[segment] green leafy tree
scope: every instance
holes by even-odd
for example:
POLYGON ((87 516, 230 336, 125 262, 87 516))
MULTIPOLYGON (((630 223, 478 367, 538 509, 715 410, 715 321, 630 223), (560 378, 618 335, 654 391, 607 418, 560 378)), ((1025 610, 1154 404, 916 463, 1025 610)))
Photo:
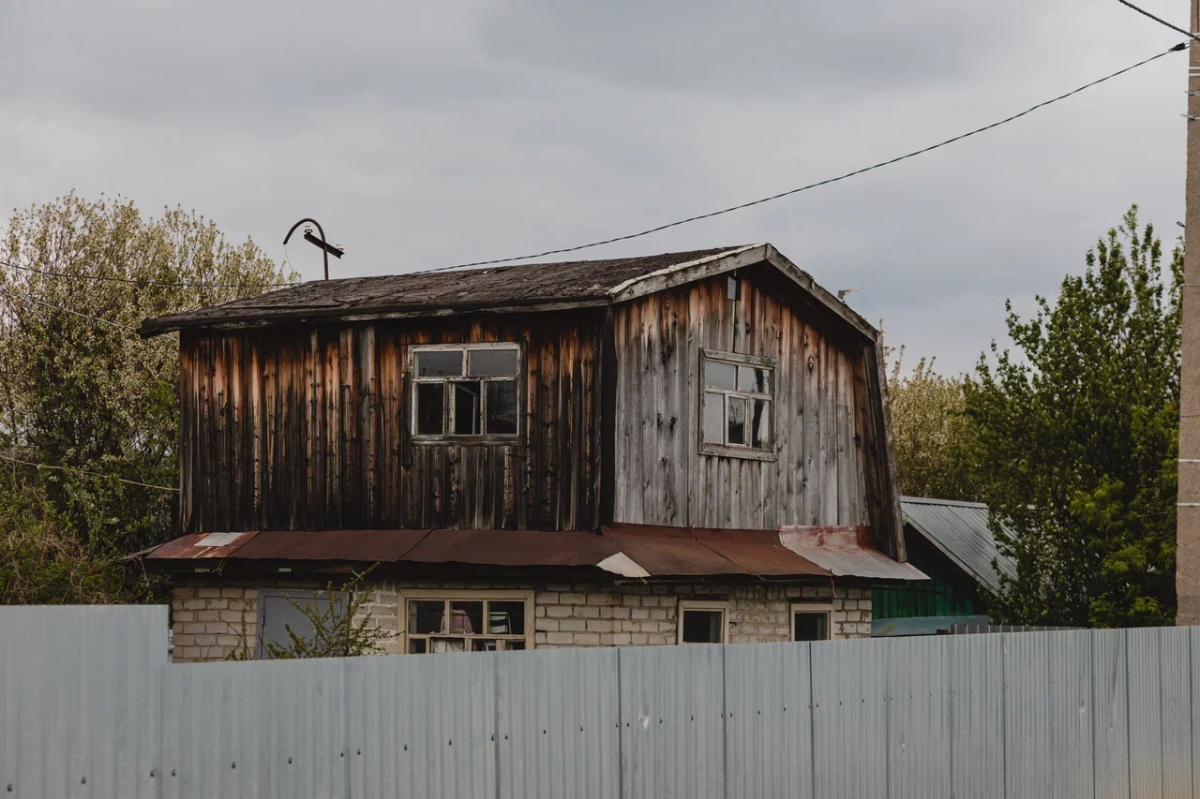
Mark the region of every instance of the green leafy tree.
POLYGON ((1175 606, 1174 575, 1177 435, 1179 399, 1181 247, 1164 268, 1162 247, 1150 224, 1140 229, 1135 206, 1087 255, 1085 274, 1065 278, 1055 304, 1039 296, 1035 317, 1025 322, 1008 306, 1007 330, 1017 352, 992 346, 994 365, 982 356, 973 378, 964 384, 965 413, 980 447, 979 467, 999 546, 1015 558, 1019 574, 996 600, 996 612, 1007 622, 1109 627, 1172 624, 1175 606), (998 519, 1006 519, 1011 533, 998 526, 998 519))
POLYGON ((897 352, 888 386, 894 441, 893 447, 900 491, 903 495, 969 501, 976 500, 979 492, 975 473, 970 421, 964 414, 963 378, 943 376, 934 369, 936 359, 921 358, 911 373, 902 374, 904 347, 897 352))
MULTIPOLYGON (((287 279, 252 241, 231 245, 210 221, 176 207, 157 219, 143 217, 129 200, 86 201, 72 195, 12 215, 0 253, 0 377, 0 454, 22 493, 47 510, 57 534, 72 545, 66 549, 97 563, 109 563, 128 553, 170 539, 176 532, 178 494, 157 487, 178 485, 178 343, 169 337, 143 340, 133 330, 147 317, 258 294, 287 279), (15 461, 25 461, 99 473, 110 477, 34 469, 15 461)), ((36 539, 36 525, 19 513, 6 520, 6 543, 12 547, 36 539)))

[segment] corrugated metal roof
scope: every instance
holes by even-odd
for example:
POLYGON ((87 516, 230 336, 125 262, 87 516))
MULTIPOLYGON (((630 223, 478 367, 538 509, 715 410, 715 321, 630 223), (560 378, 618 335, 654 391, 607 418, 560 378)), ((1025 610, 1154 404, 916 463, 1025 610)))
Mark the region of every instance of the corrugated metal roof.
POLYGON ((997 551, 994 538, 988 527, 989 512, 986 504, 901 496, 901 507, 905 522, 961 568, 993 592, 1000 591, 1000 577, 992 564, 994 559, 1002 572, 1012 578, 1016 577, 1015 562, 997 551))
POLYGON ((886 580, 929 580, 928 576, 910 564, 897 562, 885 554, 869 546, 870 530, 864 527, 811 527, 786 525, 780 528, 780 541, 791 551, 827 570, 831 575, 886 580))
POLYGON ((168 570, 172 562, 217 558, 229 561, 298 561, 364 563, 446 563, 513 568, 526 567, 597 568, 620 576, 659 577, 738 575, 775 578, 844 576, 890 580, 923 580, 928 578, 911 565, 899 563, 867 545, 867 528, 787 527, 780 531, 764 530, 689 528, 624 524, 605 527, 600 535, 585 531, 484 530, 345 530, 311 531, 268 530, 243 533, 221 547, 203 546, 206 534, 188 535, 138 554, 151 570, 168 570))

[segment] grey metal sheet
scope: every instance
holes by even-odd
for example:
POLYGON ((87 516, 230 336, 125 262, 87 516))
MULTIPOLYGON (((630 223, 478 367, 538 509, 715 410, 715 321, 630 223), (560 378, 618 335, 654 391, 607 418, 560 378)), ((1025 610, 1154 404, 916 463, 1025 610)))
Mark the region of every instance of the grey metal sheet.
POLYGON ((1126 631, 1121 630, 1089 631, 1092 659, 1092 684, 1094 783, 1096 799, 1129 799, 1129 747, 1126 631))
POLYGON ((168 612, 165 606, 127 606, 55 607, 3 607, 0 618, 0 721, 0 796, 31 799, 85 797, 92 799, 123 799, 158 796, 160 780, 157 774, 159 738, 158 679, 167 659, 168 612))
POLYGON ((727 796, 749 799, 772 799, 777 796, 810 799, 813 795, 812 726, 810 687, 810 645, 805 643, 724 646, 726 723, 725 732, 725 760, 727 764, 727 796))
POLYGON ((256 799, 291 799, 298 796, 336 799, 347 796, 344 714, 344 661, 334 659, 237 663, 179 664, 164 668, 163 695, 164 729, 162 767, 165 799, 216 799, 220 797, 252 797, 256 799))
POLYGON ((350 767, 351 796, 357 797, 421 797, 425 799, 494 799, 496 795, 496 732, 495 655, 483 653, 439 655, 362 657, 346 660, 348 749, 353 755, 350 767))
POLYGON ((1005 787, 1007 799, 1045 799, 1052 784, 1054 764, 1050 746, 1048 633, 1003 634, 1004 692, 1005 787))
POLYGON ((1135 799, 1161 798, 1163 789, 1162 768, 1162 738, 1160 641, 1162 631, 1151 629, 1130 629, 1126 634, 1128 657, 1129 750, 1131 796, 1135 799))
POLYGON ((898 639, 881 643, 885 647, 888 675, 887 751, 888 795, 889 799, 926 799, 930 797, 951 795, 951 761, 949 636, 898 639))
POLYGON ((1162 794, 1165 799, 1190 799, 1193 795, 1192 760, 1192 699, 1190 670, 1191 664, 1191 628, 1181 627, 1156 630, 1160 639, 1162 735, 1162 771, 1163 777, 1162 794))
POLYGON ((497 684, 497 758, 500 796, 515 799, 616 799, 620 793, 618 678, 618 652, 614 647, 600 650, 555 650, 509 653, 496 658, 497 684))
POLYGON ((901 507, 905 522, 950 557, 993 592, 1000 589, 1000 578, 992 563, 995 558, 1002 573, 1015 577, 1015 562, 998 553, 993 535, 988 526, 988 507, 983 504, 901 496, 901 507))
POLYGON ((1053 761, 1051 789, 1047 795, 1056 799, 1092 799, 1094 791, 1092 704, 1092 658, 1090 636, 1087 631, 1071 631, 1043 636, 1048 648, 1048 706, 1050 719, 1049 738, 1053 761))
POLYGON ((1003 655, 1004 640, 1000 635, 948 637, 948 654, 950 662, 951 714, 951 795, 959 799, 989 799, 1001 794, 1004 783, 1003 655))
POLYGON ((856 640, 852 641, 812 643, 811 648, 813 690, 815 789, 816 797, 879 797, 887 795, 887 758, 879 755, 887 750, 887 685, 886 654, 889 641, 856 640))
POLYGON ((663 797, 686 797, 690 799, 725 798, 724 737, 725 719, 723 653, 719 645, 619 648, 622 796, 626 799, 659 799, 663 797))

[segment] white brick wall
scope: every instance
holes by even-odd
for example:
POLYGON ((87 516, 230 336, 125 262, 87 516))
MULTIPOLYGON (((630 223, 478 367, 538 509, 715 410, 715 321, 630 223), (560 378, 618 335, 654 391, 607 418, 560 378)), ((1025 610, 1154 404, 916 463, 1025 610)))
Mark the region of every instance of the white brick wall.
MULTIPOLYGON (((871 625, 870 589, 823 586, 741 585, 704 584, 602 585, 541 583, 437 581, 405 581, 397 583, 381 582, 370 585, 371 601, 362 607, 374 626, 395 633, 402 629, 400 603, 405 589, 472 590, 520 589, 534 591, 534 644, 536 648, 611 646, 667 645, 677 642, 678 606, 680 600, 727 601, 730 643, 787 641, 791 638, 790 604, 802 601, 831 606, 834 638, 869 637, 871 625)), ((323 588, 319 585, 265 580, 262 584, 214 587, 194 586, 176 588, 172 608, 176 662, 228 659, 241 648, 243 621, 246 638, 252 649, 257 633, 257 592, 260 587, 323 588)), ((384 642, 384 653, 395 654, 404 651, 404 638, 398 634, 384 642)))

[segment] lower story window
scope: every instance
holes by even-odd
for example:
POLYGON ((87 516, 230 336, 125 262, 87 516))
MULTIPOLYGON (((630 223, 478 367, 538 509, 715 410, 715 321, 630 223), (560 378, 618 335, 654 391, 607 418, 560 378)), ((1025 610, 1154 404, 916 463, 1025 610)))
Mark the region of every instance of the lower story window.
POLYGON ((499 591, 495 592, 465 591, 446 592, 434 591, 406 592, 404 599, 404 617, 406 621, 406 652, 411 654, 523 650, 533 648, 533 598, 530 592, 499 591))
POLYGON ((820 641, 832 639, 832 605, 820 604, 796 603, 791 606, 792 628, 792 641, 820 641))
POLYGON ((683 644, 725 643, 727 639, 727 603, 710 601, 681 601, 679 606, 678 643, 683 644))

